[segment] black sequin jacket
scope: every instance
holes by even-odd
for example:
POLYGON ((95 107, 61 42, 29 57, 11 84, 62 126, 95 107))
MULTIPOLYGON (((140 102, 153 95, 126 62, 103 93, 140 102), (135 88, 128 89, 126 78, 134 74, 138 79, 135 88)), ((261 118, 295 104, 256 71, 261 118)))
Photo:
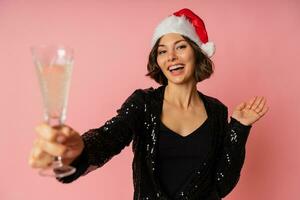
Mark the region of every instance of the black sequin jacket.
MULTIPOLYGON (((91 129, 82 135, 85 146, 81 155, 71 164, 77 168, 76 173, 67 177, 58 180, 64 183, 69 183, 93 170, 102 166, 111 159, 114 155, 119 154, 124 147, 129 145, 132 140, 132 148, 134 155, 132 164, 134 189, 134 200, 170 200, 160 186, 156 172, 156 162, 157 140, 159 129, 165 86, 161 86, 157 88, 138 89, 133 92, 117 111, 117 115, 112 118, 99 128, 91 129)), ((186 185, 176 195, 176 199, 197 200, 216 200, 226 196, 236 185, 239 179, 241 170, 245 159, 245 147, 251 126, 245 126, 233 118, 228 122, 228 108, 216 98, 205 95, 198 91, 198 93, 203 100, 207 102, 212 114, 212 119, 210 125, 210 130, 213 135, 213 140, 210 152, 205 160, 199 163, 199 167, 186 185)))

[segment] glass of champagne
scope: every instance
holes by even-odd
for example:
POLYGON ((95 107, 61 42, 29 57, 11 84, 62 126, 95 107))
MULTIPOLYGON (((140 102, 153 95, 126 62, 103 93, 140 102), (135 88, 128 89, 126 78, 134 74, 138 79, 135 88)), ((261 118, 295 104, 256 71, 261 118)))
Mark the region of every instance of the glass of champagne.
MULTIPOLYGON (((69 89, 70 87, 71 77, 73 65, 73 49, 69 47, 62 45, 41 45, 39 46, 32 46, 31 50, 38 78, 41 92, 43 100, 43 109, 44 121, 51 126, 61 125, 65 123, 66 118, 69 89)), ((61 178, 73 174, 76 170, 74 167, 63 164, 61 155, 54 158, 51 166, 48 168, 40 170, 39 174, 43 176, 49 176, 61 178)))

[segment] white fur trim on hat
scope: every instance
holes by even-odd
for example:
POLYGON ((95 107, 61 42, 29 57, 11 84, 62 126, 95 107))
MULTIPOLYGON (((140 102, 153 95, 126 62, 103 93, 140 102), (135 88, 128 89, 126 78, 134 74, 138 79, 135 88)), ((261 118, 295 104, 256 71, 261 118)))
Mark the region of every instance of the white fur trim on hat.
POLYGON ((171 15, 159 23, 154 32, 151 43, 151 49, 155 45, 156 41, 162 36, 169 33, 177 33, 185 36, 189 38, 196 43, 207 56, 210 57, 214 54, 215 50, 215 46, 212 42, 208 42, 204 44, 202 43, 197 34, 194 27, 188 20, 185 16, 180 16, 180 17, 173 15, 171 15))
POLYGON ((203 44, 200 46, 201 50, 205 52, 206 53, 208 57, 212 57, 214 55, 215 51, 215 44, 212 42, 208 42, 204 44, 203 44))

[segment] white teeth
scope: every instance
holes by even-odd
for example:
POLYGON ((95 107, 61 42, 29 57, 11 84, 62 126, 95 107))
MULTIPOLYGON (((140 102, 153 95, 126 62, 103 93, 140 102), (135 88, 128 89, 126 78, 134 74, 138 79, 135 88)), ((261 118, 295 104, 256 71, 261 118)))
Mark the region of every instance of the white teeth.
POLYGON ((170 67, 169 68, 170 71, 177 68, 182 67, 184 66, 180 64, 176 65, 174 65, 170 67))

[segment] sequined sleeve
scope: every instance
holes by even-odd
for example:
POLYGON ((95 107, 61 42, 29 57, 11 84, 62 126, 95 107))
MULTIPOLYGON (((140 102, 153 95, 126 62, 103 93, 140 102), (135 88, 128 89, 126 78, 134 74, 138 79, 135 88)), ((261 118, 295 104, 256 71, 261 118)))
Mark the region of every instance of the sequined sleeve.
POLYGON ((230 121, 228 124, 228 111, 227 106, 223 113, 224 113, 223 119, 224 121, 223 132, 222 130, 223 135, 221 141, 221 147, 219 151, 219 155, 217 160, 217 164, 215 177, 217 185, 217 189, 220 197, 224 197, 231 192, 236 185, 239 180, 241 170, 244 162, 245 156, 245 148, 246 142, 252 126, 251 125, 247 126, 242 124, 234 118, 230 117, 230 121))
POLYGON ((81 136, 84 142, 84 148, 82 154, 70 165, 75 166, 77 170, 75 174, 62 178, 58 178, 59 182, 68 183, 73 181, 79 177, 85 175, 93 170, 102 166, 107 162, 115 155, 119 154, 124 147, 129 145, 132 140, 133 136, 138 133, 142 124, 143 120, 143 113, 141 110, 143 103, 143 89, 137 89, 132 95, 131 94, 117 111, 117 115, 106 121, 104 125, 98 128, 88 130, 88 131, 81 136))

